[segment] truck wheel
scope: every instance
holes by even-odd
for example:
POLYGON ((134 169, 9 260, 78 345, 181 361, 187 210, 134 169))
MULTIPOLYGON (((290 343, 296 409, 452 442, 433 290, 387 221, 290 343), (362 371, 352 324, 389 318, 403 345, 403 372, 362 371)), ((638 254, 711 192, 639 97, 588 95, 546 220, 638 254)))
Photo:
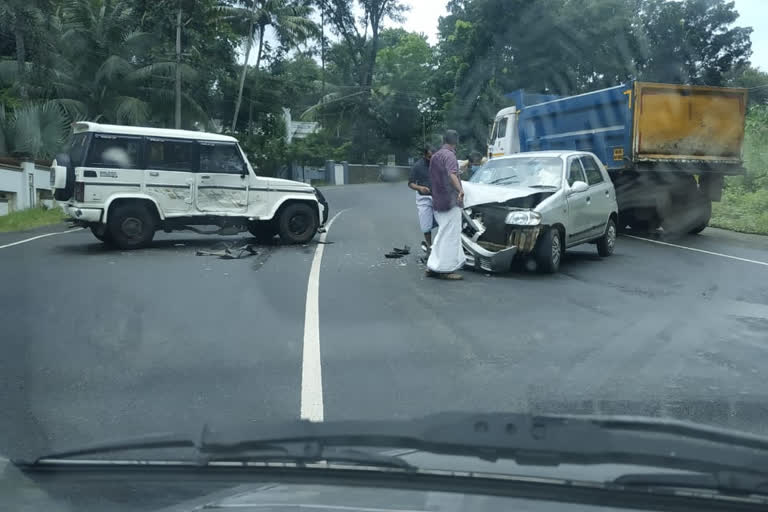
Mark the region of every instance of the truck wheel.
POLYGON ((616 225, 613 219, 609 219, 604 235, 599 239, 597 241, 597 251, 599 256, 606 257, 613 255, 617 233, 616 225))
POLYGON ((549 228, 541 233, 534 248, 534 258, 537 264, 538 271, 542 273, 554 273, 559 270, 564 248, 560 231, 556 228, 549 228))
POLYGON ((257 241, 262 242, 268 242, 273 239, 277 232, 277 231, 272 223, 262 222, 251 222, 248 227, 248 229, 251 234, 257 241))
POLYGON ((699 212, 698 222, 689 230, 689 234, 698 234, 706 228, 711 218, 712 210, 712 205, 710 200, 705 198, 700 198, 697 202, 697 208, 699 212))
POLYGON ((278 220, 278 232, 283 242, 290 244, 301 244, 309 242, 316 234, 319 224, 317 211, 308 204, 304 203, 293 203, 283 209, 278 220))
POLYGON ((90 229, 95 238, 104 243, 108 245, 112 245, 113 241, 111 237, 109 232, 108 227, 101 225, 97 226, 92 226, 90 229))
POLYGON ((130 203, 116 205, 108 218, 108 233, 118 248, 126 250, 141 248, 149 245, 153 239, 156 228, 155 216, 142 204, 130 203))

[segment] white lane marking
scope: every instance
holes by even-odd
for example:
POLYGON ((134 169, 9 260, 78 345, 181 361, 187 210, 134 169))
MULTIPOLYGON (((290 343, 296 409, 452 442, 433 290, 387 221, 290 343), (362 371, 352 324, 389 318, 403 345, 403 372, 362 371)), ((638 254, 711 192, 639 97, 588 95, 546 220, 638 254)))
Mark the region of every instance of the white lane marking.
POLYGON ((306 296, 302 367, 300 417, 311 421, 322 422, 324 417, 321 360, 319 329, 319 275, 326 237, 334 220, 347 209, 337 212, 326 225, 326 230, 319 237, 312 262, 308 280, 306 296))
POLYGON ((40 235, 26 239, 0 246, 0 249, 2 249, 18 245, 39 239, 46 237, 74 232, 79 231, 85 228, 75 228, 67 231, 50 233, 40 235))
POLYGON ((623 234, 622 236, 635 239, 663 245, 687 250, 730 259, 764 266, 768 266, 768 262, 764 262, 715 252, 684 246, 656 240, 639 237, 631 235, 623 234))

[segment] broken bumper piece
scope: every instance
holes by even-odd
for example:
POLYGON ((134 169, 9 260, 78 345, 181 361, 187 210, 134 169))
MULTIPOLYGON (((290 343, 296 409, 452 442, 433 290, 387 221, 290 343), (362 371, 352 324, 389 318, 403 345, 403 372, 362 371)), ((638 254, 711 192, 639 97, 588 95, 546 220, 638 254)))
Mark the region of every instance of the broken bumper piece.
POLYGON ((466 260, 465 266, 489 272, 504 272, 509 271, 513 260, 517 252, 517 247, 513 246, 496 251, 491 251, 481 246, 465 235, 462 234, 462 245, 467 259, 466 260))

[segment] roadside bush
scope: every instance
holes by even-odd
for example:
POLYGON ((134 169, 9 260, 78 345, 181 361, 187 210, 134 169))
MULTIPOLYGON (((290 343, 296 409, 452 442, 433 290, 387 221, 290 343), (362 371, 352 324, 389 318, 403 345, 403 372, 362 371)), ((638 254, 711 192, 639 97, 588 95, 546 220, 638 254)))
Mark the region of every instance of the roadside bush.
POLYGON ((723 228, 747 233, 768 234, 768 189, 761 189, 754 191, 749 191, 742 187, 728 187, 724 192, 722 201, 718 203, 713 203, 713 216, 710 225, 723 228))

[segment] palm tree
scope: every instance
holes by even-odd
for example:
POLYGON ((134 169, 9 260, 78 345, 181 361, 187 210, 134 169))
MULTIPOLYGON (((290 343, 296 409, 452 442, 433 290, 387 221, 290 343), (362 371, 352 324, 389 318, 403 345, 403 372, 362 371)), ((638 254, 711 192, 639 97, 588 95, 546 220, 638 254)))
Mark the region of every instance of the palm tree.
POLYGON ((180 91, 174 84, 191 81, 196 77, 196 70, 174 58, 139 66, 139 57, 150 54, 150 49, 155 42, 150 34, 136 29, 138 22, 129 0, 66 0, 61 13, 62 36, 61 45, 64 50, 53 82, 60 102, 74 117, 125 124, 143 124, 153 118, 154 105, 174 105, 177 97, 179 102, 183 101, 198 120, 207 120, 202 108, 188 95, 180 91))
POLYGON ((299 0, 241 0, 234 6, 227 9, 229 18, 240 32, 244 34, 245 42, 245 58, 239 82, 238 91, 231 128, 235 130, 242 100, 244 86, 249 60, 254 40, 258 35, 258 46, 255 70, 258 71, 263 53, 265 31, 269 26, 275 30, 279 43, 288 46, 299 44, 318 32, 318 26, 308 18, 312 11, 312 7, 299 0))
POLYGON ((59 104, 54 101, 39 103, 28 103, 7 112, 4 107, 0 104, 0 155, 5 155, 27 157, 35 159, 40 158, 51 158, 59 151, 70 131, 70 124, 69 119, 59 104))

